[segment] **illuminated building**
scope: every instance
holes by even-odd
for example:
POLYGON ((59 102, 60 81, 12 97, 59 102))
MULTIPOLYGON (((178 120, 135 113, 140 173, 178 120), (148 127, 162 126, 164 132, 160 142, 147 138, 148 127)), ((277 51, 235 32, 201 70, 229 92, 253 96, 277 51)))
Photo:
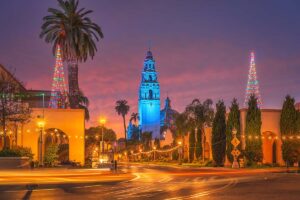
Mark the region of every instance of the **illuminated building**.
POLYGON ((138 108, 139 112, 139 125, 142 132, 152 132, 152 139, 160 138, 160 86, 158 80, 157 73, 155 67, 155 61, 153 57, 152 52, 149 50, 144 61, 144 63, 141 80, 139 91, 139 99, 138 104, 139 102, 138 108))
POLYGON ((177 111, 172 109, 171 105, 171 101, 169 97, 168 96, 165 100, 165 105, 163 109, 162 109, 160 113, 160 117, 161 131, 163 131, 167 129, 171 129, 173 128, 174 120, 174 116, 178 113, 177 111))
MULTIPOLYGON (((18 123, 7 122, 8 133, 5 139, 6 139, 9 148, 11 147, 15 140, 17 146, 27 147, 31 149, 34 155, 33 159, 37 160, 40 153, 38 146, 38 143, 40 135, 40 128, 38 124, 41 120, 45 121, 45 125, 42 130, 43 134, 43 142, 42 155, 44 155, 47 145, 48 138, 56 144, 59 145, 67 146, 67 156, 69 160, 84 164, 85 161, 84 156, 84 136, 85 128, 84 109, 52 109, 48 108, 50 100, 51 92, 43 90, 27 90, 20 81, 19 81, 6 69, 0 64, 0 79, 3 77, 7 77, 13 81, 18 87, 23 100, 27 104, 28 104, 32 111, 30 121, 24 124, 18 123), (55 135, 53 130, 58 130, 55 135), (12 124, 14 128, 12 129, 12 124)), ((3 148, 4 138, 0 131, 0 150, 3 148)), ((1 129, 1 122, 0 127, 1 129)))

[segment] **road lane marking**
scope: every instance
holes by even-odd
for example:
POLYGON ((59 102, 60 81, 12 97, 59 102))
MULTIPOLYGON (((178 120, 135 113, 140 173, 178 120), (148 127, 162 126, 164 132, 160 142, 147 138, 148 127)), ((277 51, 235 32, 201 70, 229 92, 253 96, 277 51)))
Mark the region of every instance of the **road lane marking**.
POLYGON ((208 190, 194 194, 185 196, 169 198, 164 199, 167 200, 181 200, 188 199, 197 198, 209 195, 209 194, 213 194, 214 193, 219 192, 228 188, 235 185, 237 182, 237 180, 235 179, 230 179, 232 180, 225 185, 219 188, 214 189, 212 190, 208 190))

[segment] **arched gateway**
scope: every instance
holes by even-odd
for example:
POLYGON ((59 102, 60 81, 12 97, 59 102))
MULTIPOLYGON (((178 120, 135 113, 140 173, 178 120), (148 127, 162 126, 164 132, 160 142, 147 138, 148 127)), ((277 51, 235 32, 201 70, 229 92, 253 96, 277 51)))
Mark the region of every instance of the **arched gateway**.
MULTIPOLYGON (((81 162, 79 163, 84 164, 84 144, 85 140, 84 135, 85 126, 84 121, 84 111, 80 109, 49 109, 34 108, 32 111, 32 118, 30 122, 24 126, 21 132, 21 137, 18 137, 18 145, 31 148, 34 155, 34 159, 38 161, 39 155, 39 143, 38 143, 41 132, 41 128, 38 127, 38 122, 44 117, 45 124, 43 132, 43 145, 42 152, 44 156, 45 147, 51 143, 55 143, 62 146, 61 153, 66 153, 64 149, 68 145, 68 155, 66 155, 70 161, 81 162)), ((62 157, 59 159, 64 160, 62 157)))
MULTIPOLYGON (((261 109, 261 118, 262 122, 261 133, 261 138, 263 143, 262 147, 263 153, 263 163, 267 163, 274 164, 284 165, 284 162, 282 156, 282 149, 281 147, 282 145, 280 129, 280 120, 281 110, 277 109, 261 109)), ((242 148, 245 149, 245 143, 247 138, 245 134, 246 118, 247 109, 241 109, 241 119, 240 117, 241 124, 242 144, 242 148)))

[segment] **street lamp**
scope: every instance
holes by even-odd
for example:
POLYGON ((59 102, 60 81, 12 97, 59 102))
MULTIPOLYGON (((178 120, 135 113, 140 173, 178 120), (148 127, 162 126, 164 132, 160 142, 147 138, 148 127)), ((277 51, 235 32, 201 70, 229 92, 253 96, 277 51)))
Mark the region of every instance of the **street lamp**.
POLYGON ((153 147, 154 160, 155 162, 155 156, 156 146, 153 147))
POLYGON ((41 120, 39 122, 38 120, 37 126, 38 126, 40 130, 39 145, 39 165, 42 166, 43 166, 43 152, 42 154, 43 148, 43 132, 45 125, 45 121, 41 120))
POLYGON ((104 153, 104 126, 106 122, 106 119, 104 118, 100 118, 99 122, 101 126, 102 136, 102 142, 101 140, 102 145, 100 146, 101 150, 101 153, 104 153))
POLYGON ((181 156, 183 150, 182 149, 182 142, 180 141, 178 141, 179 149, 178 147, 179 158, 179 162, 180 166, 182 163, 181 159, 182 161, 181 156))

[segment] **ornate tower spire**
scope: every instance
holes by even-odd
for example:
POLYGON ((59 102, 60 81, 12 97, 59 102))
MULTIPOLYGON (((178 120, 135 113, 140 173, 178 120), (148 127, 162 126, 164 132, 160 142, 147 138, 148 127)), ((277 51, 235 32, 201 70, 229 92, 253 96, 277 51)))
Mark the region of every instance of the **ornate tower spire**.
POLYGON ((66 86, 64 76, 64 71, 62 59, 60 46, 58 45, 56 49, 56 61, 54 71, 54 75, 52 85, 51 95, 50 100, 49 107, 52 108, 66 108, 67 106, 67 97, 66 86))
POLYGON ((255 54, 252 50, 250 57, 250 66, 249 70, 247 86, 246 91, 244 106, 246 107, 248 105, 248 101, 251 95, 253 94, 255 95, 257 99, 257 103, 260 108, 262 104, 261 96, 259 90, 259 83, 257 79, 256 67, 255 62, 255 54))
POLYGON ((160 88, 155 67, 155 61, 152 52, 148 49, 144 63, 139 91, 139 122, 140 128, 142 132, 152 132, 152 139, 160 138, 160 88))

